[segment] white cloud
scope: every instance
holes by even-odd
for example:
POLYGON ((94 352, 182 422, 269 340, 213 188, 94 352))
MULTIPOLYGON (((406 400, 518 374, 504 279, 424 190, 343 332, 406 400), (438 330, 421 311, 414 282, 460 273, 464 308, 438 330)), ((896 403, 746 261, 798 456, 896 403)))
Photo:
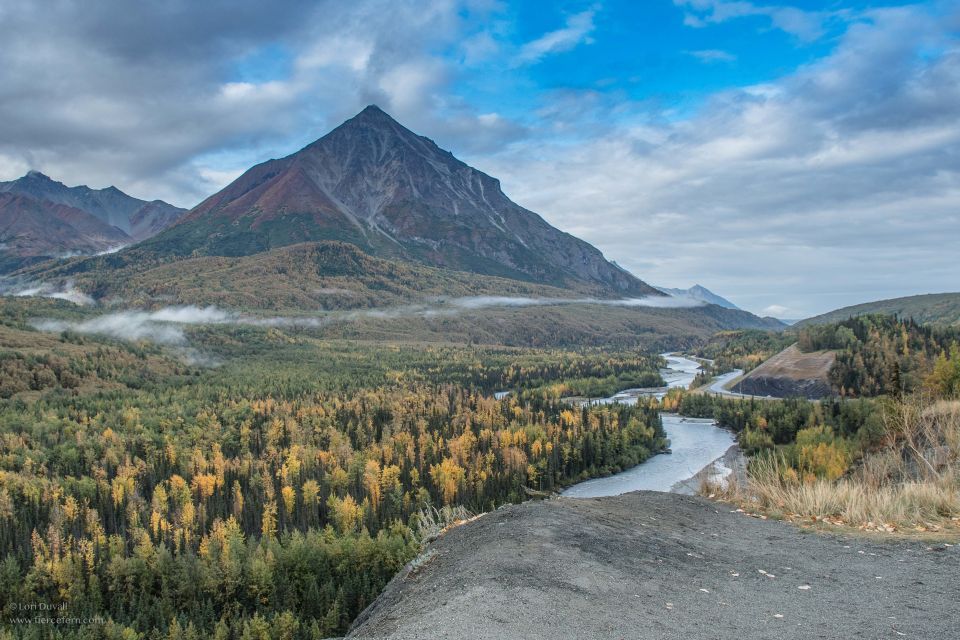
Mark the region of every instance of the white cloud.
POLYGON ((43 331, 59 332, 70 330, 80 333, 104 335, 122 340, 135 341, 146 340, 165 345, 186 345, 186 337, 180 325, 209 324, 220 324, 236 320, 234 315, 213 307, 184 306, 186 307, 170 307, 151 312, 143 311, 125 311, 106 314, 82 321, 38 320, 34 322, 34 326, 43 331))
POLYGON ((766 17, 772 27, 790 34, 804 41, 813 41, 824 35, 829 22, 849 18, 850 12, 845 10, 831 11, 808 11, 789 6, 773 6, 759 5, 753 2, 730 0, 674 0, 674 4, 686 10, 684 22, 687 26, 698 28, 739 18, 752 17, 766 17))
POLYGON ((295 151, 373 101, 422 132, 447 134, 450 139, 470 140, 468 130, 479 140, 475 148, 487 147, 521 131, 514 123, 485 123, 468 103, 444 97, 455 67, 447 56, 436 52, 462 47, 465 33, 481 34, 477 24, 499 9, 474 0, 443 0, 426 4, 415 0, 366 0, 355 2, 280 0, 269 5, 251 0, 215 0, 171 6, 140 3, 134 11, 122 0, 104 0, 94 3, 60 3, 40 12, 30 3, 5 5, 3 38, 0 42, 0 64, 5 70, 0 92, 0 180, 14 179, 34 167, 68 184, 113 185, 145 199, 161 198, 182 206, 193 206, 251 164, 295 151), (288 69, 277 77, 251 81, 234 68, 270 48, 281 49, 290 57, 288 69))
POLYGON ((527 64, 536 62, 549 54, 568 51, 581 44, 590 44, 592 40, 589 35, 594 31, 595 8, 569 16, 563 28, 549 32, 538 38, 523 45, 520 49, 515 61, 518 64, 527 64))
POLYGON ((780 305, 774 304, 768 306, 761 310, 760 314, 763 316, 770 316, 778 318, 785 318, 790 311, 790 308, 780 305))
POLYGON ((44 297, 65 300, 81 306, 89 306, 95 303, 94 299, 82 291, 76 288, 72 280, 57 286, 45 283, 25 282, 4 278, 0 280, 0 295, 9 295, 19 297, 44 297))
MULTIPOLYGON (((451 299, 445 303, 457 309, 479 309, 493 307, 538 306, 590 305, 657 308, 686 308, 702 306, 702 302, 691 298, 658 296, 641 298, 619 299, 573 298, 566 299, 562 298, 497 297, 499 296, 478 296, 451 299)), ((441 304, 437 309, 443 309, 441 304)))
POLYGON ((689 51, 688 54, 705 63, 729 63, 737 60, 737 56, 727 51, 716 49, 707 49, 703 50, 697 50, 689 51))

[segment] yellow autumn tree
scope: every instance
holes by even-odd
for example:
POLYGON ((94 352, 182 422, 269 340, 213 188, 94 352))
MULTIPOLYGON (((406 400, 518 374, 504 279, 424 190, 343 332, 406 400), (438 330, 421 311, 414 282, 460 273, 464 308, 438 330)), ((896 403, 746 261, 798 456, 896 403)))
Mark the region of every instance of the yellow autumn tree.
POLYGON ((348 494, 342 499, 332 496, 328 499, 327 505, 336 528, 342 533, 349 533, 359 530, 363 520, 363 510, 361 506, 357 504, 353 497, 348 494))
POLYGON ((465 480, 465 470, 450 459, 446 457, 440 464, 432 466, 430 471, 431 477, 434 483, 440 490, 442 494, 443 504, 450 505, 456 496, 460 485, 465 480))
POLYGON ((276 535, 277 527, 277 504, 271 501, 265 504, 262 517, 261 530, 262 536, 268 539, 272 538, 276 535))
POLYGON ((368 460, 365 465, 363 478, 364 486, 366 490, 375 511, 381 500, 381 483, 380 478, 381 472, 379 463, 374 460, 368 460))
POLYGON ((281 490, 281 495, 285 510, 285 512, 288 516, 292 515, 295 506, 296 498, 296 492, 290 485, 284 485, 281 490))

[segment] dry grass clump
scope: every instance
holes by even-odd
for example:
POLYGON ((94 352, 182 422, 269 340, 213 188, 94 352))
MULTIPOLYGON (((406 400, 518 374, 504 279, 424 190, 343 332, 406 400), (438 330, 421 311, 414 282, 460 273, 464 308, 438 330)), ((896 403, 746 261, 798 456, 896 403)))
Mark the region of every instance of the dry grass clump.
POLYGON ((420 511, 417 517, 417 532, 420 539, 424 544, 434 540, 447 530, 473 520, 477 517, 461 505, 452 506, 448 505, 440 509, 429 507, 420 511))
POLYGON ((750 510, 777 515, 788 519, 855 527, 867 531, 898 532, 960 531, 960 401, 929 402, 919 397, 894 404, 885 414, 887 441, 879 450, 866 454, 859 465, 840 479, 810 478, 800 480, 781 454, 770 454, 755 459, 751 465, 748 486, 730 497, 750 510))

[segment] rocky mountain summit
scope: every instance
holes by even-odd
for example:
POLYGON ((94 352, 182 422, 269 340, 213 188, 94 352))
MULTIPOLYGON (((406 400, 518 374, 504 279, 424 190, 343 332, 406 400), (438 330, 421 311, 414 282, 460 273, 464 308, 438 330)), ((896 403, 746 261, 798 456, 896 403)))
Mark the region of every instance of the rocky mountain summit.
POLYGON ((128 235, 117 228, 107 224, 85 211, 69 206, 14 193, 0 192, 0 270, 15 268, 36 260, 79 253, 96 253, 132 242, 128 235))
POLYGON ((713 292, 699 284, 696 284, 688 289, 659 287, 655 287, 662 292, 675 297, 686 298, 708 304, 713 304, 730 309, 740 309, 735 304, 713 292))
POLYGON ((258 164, 188 213, 181 222, 143 246, 164 255, 248 255, 304 241, 337 240, 355 244, 371 255, 417 262, 427 265, 566 287, 595 290, 600 295, 639 296, 663 294, 607 260, 595 247, 551 226, 538 215, 512 202, 502 191, 498 180, 465 164, 427 138, 414 134, 376 106, 370 106, 326 135, 290 156, 258 164))

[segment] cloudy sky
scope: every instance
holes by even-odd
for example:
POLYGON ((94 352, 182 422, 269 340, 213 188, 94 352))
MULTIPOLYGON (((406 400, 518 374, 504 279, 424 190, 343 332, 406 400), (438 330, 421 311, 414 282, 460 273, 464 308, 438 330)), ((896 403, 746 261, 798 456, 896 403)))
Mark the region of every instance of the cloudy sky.
POLYGON ((0 181, 36 168, 68 184, 115 185, 133 195, 192 206, 259 161, 290 154, 372 102, 466 161, 501 179, 506 194, 556 225, 593 243, 609 257, 651 283, 670 286, 704 285, 753 311, 794 319, 865 300, 960 289, 960 0, 919 2, 847 1, 619 0, 536 2, 518 0, 350 1, 171 0, 134 4, 120 0, 11 0, 0 4, 0 181))

